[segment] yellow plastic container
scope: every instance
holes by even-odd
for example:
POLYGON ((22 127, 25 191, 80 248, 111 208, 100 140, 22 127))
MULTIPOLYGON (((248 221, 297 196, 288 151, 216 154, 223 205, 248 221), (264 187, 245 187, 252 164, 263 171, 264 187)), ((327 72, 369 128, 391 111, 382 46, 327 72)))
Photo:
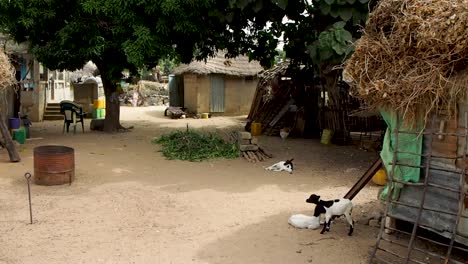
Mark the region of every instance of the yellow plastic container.
POLYGON ((202 119, 208 119, 209 118, 209 114, 207 113, 202 113, 201 116, 202 119))
POLYGON ((327 145, 331 144, 331 142, 333 135, 334 131, 329 129, 324 129, 322 133, 321 141, 319 141, 323 144, 327 145))
POLYGON ((98 100, 94 100, 94 107, 95 109, 99 109, 106 108, 106 106, 105 99, 96 99, 98 100))
POLYGON ((257 122, 253 122, 251 125, 251 135, 254 136, 260 136, 262 132, 262 124, 257 122))
POLYGON ((385 185, 387 181, 387 177, 386 173, 384 169, 379 169, 372 178, 372 182, 378 185, 382 185, 381 186, 385 185))

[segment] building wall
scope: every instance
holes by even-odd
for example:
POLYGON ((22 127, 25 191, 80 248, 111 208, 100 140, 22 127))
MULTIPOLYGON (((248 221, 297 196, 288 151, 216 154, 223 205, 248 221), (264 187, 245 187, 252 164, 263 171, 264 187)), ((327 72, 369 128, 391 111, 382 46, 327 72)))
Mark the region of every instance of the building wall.
POLYGON ((99 98, 100 96, 97 83, 84 83, 80 84, 72 84, 73 88, 73 92, 74 102, 82 106, 83 107, 83 111, 88 113, 92 113, 94 100, 99 98))
POLYGON ((209 75, 199 75, 198 78, 198 95, 197 93, 198 101, 198 109, 197 113, 209 113, 210 111, 211 86, 211 79, 209 75))
POLYGON ((35 59, 34 61, 33 66, 30 72, 32 76, 28 78, 31 85, 25 84, 29 88, 21 90, 21 110, 22 114, 27 114, 30 120, 34 122, 38 122, 42 121, 45 109, 46 101, 46 88, 47 86, 46 82, 40 82, 39 64, 35 59))
MULTIPOLYGON (((425 166, 429 161, 428 156, 431 156, 430 161, 430 168, 427 181, 433 185, 427 188, 427 191, 423 199, 424 188, 421 186, 405 186, 401 191, 399 195, 398 201, 407 204, 418 205, 424 199, 424 205, 432 209, 439 210, 439 212, 431 211, 424 208, 421 214, 420 225, 427 229, 437 233, 448 238, 452 237, 451 233, 456 222, 459 208, 460 194, 441 188, 434 187, 434 185, 444 186, 445 188, 460 189, 460 177, 468 161, 466 158, 458 158, 464 156, 465 138, 453 136, 457 132, 462 136, 465 132, 465 115, 468 116, 468 101, 458 103, 458 121, 456 116, 452 116, 450 119, 442 114, 435 116, 434 127, 442 133, 448 133, 440 137, 436 135, 427 134, 423 135, 422 160, 420 165, 425 166), (448 212, 452 214, 443 213, 441 212, 448 212)), ((396 204, 390 208, 390 213, 397 218, 410 222, 417 218, 419 211, 417 208, 396 204)), ((458 235, 454 240, 468 246, 468 220, 465 218, 460 218, 458 224, 458 235)), ((465 195, 465 198, 461 200, 464 204, 462 208, 462 216, 468 216, 468 196, 465 195)), ((421 177, 418 183, 424 183, 426 175, 425 169, 421 169, 421 177)), ((431 117, 426 126, 425 132, 431 132, 431 117)), ((464 190, 468 189, 468 182, 464 182, 464 190)))
POLYGON ((198 102, 197 92, 198 88, 197 79, 197 75, 191 74, 184 74, 183 76, 184 88, 184 107, 188 109, 187 111, 190 112, 197 113, 198 109, 197 110, 198 102))
MULTIPOLYGON (((258 80, 257 79, 247 80, 243 77, 234 77, 224 76, 225 94, 225 108, 224 115, 243 115, 248 114, 255 92, 258 80)), ((189 112, 198 113, 210 112, 211 88, 211 76, 209 75, 184 74, 184 105, 188 110, 189 112)))
MULTIPOLYGON (((458 133, 464 133, 465 128, 468 128, 468 93, 464 98, 460 98, 458 106, 458 133)), ((468 144, 465 144, 464 138, 458 138, 457 147, 457 151, 456 155, 460 157, 464 156, 468 151, 468 144)), ((463 235, 468 237, 468 218, 460 218, 458 227, 458 231, 463 235)), ((463 210, 462 214, 464 217, 468 217, 468 194, 465 194, 463 210)), ((459 168, 463 168, 468 165, 468 159, 464 158, 465 159, 457 160, 457 165, 459 168)), ((465 177, 464 190, 468 190, 468 177, 465 177)))
POLYGON ((244 78, 239 78, 225 77, 225 115, 246 115, 250 110, 251 105, 255 92, 258 80, 256 79, 251 80, 244 78))

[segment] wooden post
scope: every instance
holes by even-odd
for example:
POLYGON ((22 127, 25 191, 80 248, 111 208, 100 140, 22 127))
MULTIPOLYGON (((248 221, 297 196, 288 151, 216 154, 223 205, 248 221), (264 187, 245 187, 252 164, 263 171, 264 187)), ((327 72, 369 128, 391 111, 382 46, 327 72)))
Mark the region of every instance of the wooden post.
POLYGON ((12 162, 19 162, 21 159, 17 151, 16 150, 14 143, 9 132, 2 114, 0 110, 0 131, 5 141, 5 147, 6 147, 9 154, 10 160, 12 162))

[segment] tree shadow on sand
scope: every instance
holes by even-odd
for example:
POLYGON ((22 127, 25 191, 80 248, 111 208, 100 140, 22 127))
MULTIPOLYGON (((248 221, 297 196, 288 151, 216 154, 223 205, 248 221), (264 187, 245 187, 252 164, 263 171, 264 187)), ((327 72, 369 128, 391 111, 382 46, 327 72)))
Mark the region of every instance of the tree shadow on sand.
MULTIPOLYGON (((297 229, 287 224, 289 216, 298 212, 283 212, 275 215, 269 216, 262 221, 242 228, 203 247, 198 253, 198 258, 207 263, 267 263, 272 264, 279 263, 344 263, 351 264, 366 263, 370 247, 374 245, 377 232, 376 228, 357 224, 355 232, 351 237, 347 236, 347 227, 345 219, 337 219, 328 233, 321 235, 319 230, 297 229)), ((306 214, 311 212, 299 212, 306 214)))

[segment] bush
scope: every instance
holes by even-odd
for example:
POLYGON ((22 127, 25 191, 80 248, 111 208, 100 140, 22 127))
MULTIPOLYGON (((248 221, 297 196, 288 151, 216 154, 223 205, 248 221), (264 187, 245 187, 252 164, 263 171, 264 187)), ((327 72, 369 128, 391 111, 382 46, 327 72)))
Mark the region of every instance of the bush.
POLYGON ((164 135, 157 139, 153 140, 152 144, 158 144, 162 145, 162 154, 167 158, 171 160, 178 159, 178 160, 201 161, 209 159, 222 158, 233 159, 238 157, 238 148, 236 144, 228 143, 223 140, 220 136, 210 133, 203 133, 189 130, 187 131, 179 131, 164 135))

